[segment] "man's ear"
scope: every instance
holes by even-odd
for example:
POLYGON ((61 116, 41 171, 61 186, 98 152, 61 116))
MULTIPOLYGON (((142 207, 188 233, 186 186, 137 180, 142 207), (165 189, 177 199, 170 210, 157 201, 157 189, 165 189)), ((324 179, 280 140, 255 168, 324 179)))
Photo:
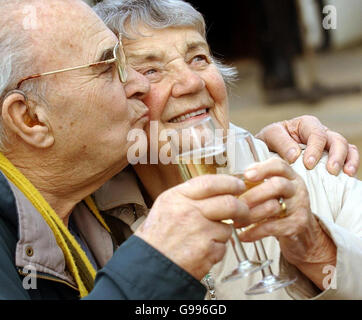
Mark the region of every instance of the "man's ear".
POLYGON ((28 144, 38 148, 47 148, 53 145, 54 141, 54 137, 47 122, 48 122, 43 108, 36 106, 31 110, 27 102, 25 94, 19 92, 15 92, 8 95, 4 100, 2 107, 2 117, 4 126, 15 134, 19 136, 22 140, 28 144))

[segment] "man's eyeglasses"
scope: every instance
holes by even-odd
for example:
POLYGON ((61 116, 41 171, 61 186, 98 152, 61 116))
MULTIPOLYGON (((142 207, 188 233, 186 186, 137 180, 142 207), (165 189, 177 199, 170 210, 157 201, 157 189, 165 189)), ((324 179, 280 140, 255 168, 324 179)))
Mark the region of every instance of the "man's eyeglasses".
POLYGON ((24 78, 19 81, 17 85, 16 89, 19 89, 23 82, 27 80, 33 79, 48 75, 52 75, 58 73, 81 69, 107 64, 115 63, 116 65, 120 81, 124 84, 127 80, 126 63, 126 59, 120 35, 119 41, 115 46, 113 50, 113 58, 103 61, 93 63, 85 65, 69 68, 38 74, 31 75, 24 78))

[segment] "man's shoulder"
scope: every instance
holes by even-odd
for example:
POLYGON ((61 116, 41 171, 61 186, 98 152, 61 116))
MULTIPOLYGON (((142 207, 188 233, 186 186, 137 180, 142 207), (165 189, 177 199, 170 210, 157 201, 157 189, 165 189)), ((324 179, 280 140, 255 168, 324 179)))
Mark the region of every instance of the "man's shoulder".
POLYGON ((13 229, 17 229, 18 221, 17 211, 15 198, 8 181, 1 171, 0 173, 0 220, 3 221, 13 229))
MULTIPOLYGON (((11 217, 12 215, 16 216, 15 202, 11 193, 10 187, 7 184, 2 174, 0 174, 0 280, 1 286, 7 287, 6 284, 17 287, 19 276, 17 273, 15 265, 15 254, 17 242, 17 227, 11 217), (15 279, 15 281, 11 280, 15 279)), ((0 299, 11 297, 7 293, 0 288, 0 299)), ((9 292, 13 292, 13 290, 8 290, 9 292)), ((20 289, 20 287, 16 289, 20 289)))
POLYGON ((6 255, 14 261, 14 254, 17 241, 17 221, 16 206, 15 199, 8 182, 4 175, 0 172, 0 261, 4 261, 4 255, 6 255))

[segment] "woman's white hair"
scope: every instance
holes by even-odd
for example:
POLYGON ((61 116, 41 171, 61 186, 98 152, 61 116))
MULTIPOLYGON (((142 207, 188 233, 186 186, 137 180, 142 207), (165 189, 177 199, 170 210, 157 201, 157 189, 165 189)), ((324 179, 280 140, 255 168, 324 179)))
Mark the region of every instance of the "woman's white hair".
MULTIPOLYGON (((201 14, 187 2, 180 0, 105 0, 93 7, 94 11, 100 16, 105 23, 114 33, 119 34, 128 38, 132 38, 132 34, 141 35, 138 29, 142 24, 154 29, 162 29, 170 27, 190 27, 195 28, 206 40, 206 35, 205 20, 201 14)), ((215 58, 213 58, 214 63, 216 64, 226 83, 229 85, 237 78, 237 70, 233 67, 227 66, 223 64, 215 58)))

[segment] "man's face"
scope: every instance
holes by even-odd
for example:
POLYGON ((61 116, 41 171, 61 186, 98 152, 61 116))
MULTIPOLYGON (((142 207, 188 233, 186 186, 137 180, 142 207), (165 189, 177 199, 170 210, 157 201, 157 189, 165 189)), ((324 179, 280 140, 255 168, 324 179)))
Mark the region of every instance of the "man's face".
POLYGON ((159 131, 163 129, 178 129, 183 127, 210 115, 224 128, 228 128, 228 110, 227 91, 223 79, 216 66, 211 60, 209 49, 205 39, 194 28, 171 28, 156 30, 142 27, 141 32, 145 37, 137 36, 132 40, 124 39, 124 46, 128 62, 132 67, 146 77, 151 83, 149 95, 144 100, 150 111, 150 120, 159 121, 159 131))
MULTIPOLYGON (((148 120, 147 114, 148 110, 139 98, 149 90, 148 81, 133 70, 128 69, 129 78, 126 84, 122 85, 120 81, 114 64, 67 72, 48 77, 41 81, 47 81, 47 95, 50 108, 49 113, 49 123, 55 137, 54 149, 66 154, 69 161, 77 161, 81 158, 89 162, 89 169, 93 170, 92 166, 97 162, 105 167, 113 163, 117 163, 121 166, 125 166, 127 162, 126 155, 130 145, 127 141, 127 135, 131 129, 144 127, 148 120)), ((39 52, 37 61, 39 72, 49 71, 86 64, 111 58, 112 54, 104 55, 106 51, 111 53, 118 39, 92 11, 89 7, 77 1, 57 1, 50 11, 48 6, 39 9, 43 24, 43 29, 34 32, 33 36, 35 44, 39 52)))

